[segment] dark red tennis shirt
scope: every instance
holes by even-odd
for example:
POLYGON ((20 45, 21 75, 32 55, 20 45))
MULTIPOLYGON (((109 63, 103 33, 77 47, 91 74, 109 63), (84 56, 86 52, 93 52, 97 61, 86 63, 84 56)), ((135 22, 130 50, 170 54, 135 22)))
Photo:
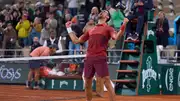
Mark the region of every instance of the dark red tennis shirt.
POLYGON ((108 42, 110 38, 113 38, 114 40, 114 34, 116 33, 114 29, 106 24, 99 24, 97 25, 93 28, 88 31, 88 32, 83 34, 80 38, 81 40, 86 41, 88 40, 88 45, 86 57, 107 57, 107 51, 106 53, 108 46, 108 42))

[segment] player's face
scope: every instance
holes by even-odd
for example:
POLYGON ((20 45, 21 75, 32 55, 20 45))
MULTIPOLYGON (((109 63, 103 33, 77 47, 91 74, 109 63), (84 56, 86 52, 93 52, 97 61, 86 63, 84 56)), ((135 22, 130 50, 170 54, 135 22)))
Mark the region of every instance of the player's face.
POLYGON ((101 12, 100 12, 99 16, 98 14, 99 19, 104 19, 110 17, 108 15, 108 11, 104 10, 101 12))

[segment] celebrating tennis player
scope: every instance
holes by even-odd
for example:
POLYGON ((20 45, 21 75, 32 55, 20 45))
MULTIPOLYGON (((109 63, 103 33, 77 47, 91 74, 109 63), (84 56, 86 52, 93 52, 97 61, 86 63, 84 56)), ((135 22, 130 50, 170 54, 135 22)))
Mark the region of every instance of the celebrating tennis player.
MULTIPOLYGON (((108 26, 106 22, 108 22, 110 19, 110 14, 108 11, 104 10, 98 15, 98 24, 93 28, 87 32, 83 34, 80 38, 77 37, 74 31, 72 31, 71 27, 72 23, 71 22, 67 22, 66 25, 67 30, 71 39, 73 43, 77 44, 86 42, 88 39, 88 47, 86 56, 84 64, 84 69, 85 85, 85 89, 86 97, 87 101, 92 101, 92 80, 94 76, 95 72, 100 79, 101 77, 108 91, 110 101, 116 101, 115 98, 115 93, 110 81, 110 78, 108 68, 107 59, 107 55, 106 51, 108 47, 108 42, 110 39, 111 38, 115 40, 118 40, 123 34, 125 30, 126 24, 124 23, 121 27, 119 32, 117 33, 112 27, 108 26)), ((129 21, 125 21, 123 22, 127 22, 129 21)), ((127 20, 126 18, 125 20, 127 20)))

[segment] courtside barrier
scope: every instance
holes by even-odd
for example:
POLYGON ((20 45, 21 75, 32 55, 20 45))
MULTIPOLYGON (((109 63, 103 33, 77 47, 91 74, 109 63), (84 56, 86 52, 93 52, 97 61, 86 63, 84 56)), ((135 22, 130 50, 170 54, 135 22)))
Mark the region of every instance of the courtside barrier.
POLYGON ((29 71, 28 64, 29 63, 15 63, 3 62, 5 63, 0 63, 0 84, 3 84, 1 83, 6 84, 25 84, 25 82, 27 79, 27 75, 29 71))
POLYGON ((159 64, 158 67, 160 71, 159 70, 160 74, 159 73, 160 77, 160 85, 161 91, 163 95, 169 95, 169 94, 173 95, 180 94, 180 65, 178 64, 159 64))

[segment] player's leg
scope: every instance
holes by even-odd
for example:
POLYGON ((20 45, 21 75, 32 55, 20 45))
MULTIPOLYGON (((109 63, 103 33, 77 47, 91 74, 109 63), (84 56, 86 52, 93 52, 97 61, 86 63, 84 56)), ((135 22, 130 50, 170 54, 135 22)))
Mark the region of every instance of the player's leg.
POLYGON ((38 81, 39 81, 40 72, 40 68, 36 68, 35 71, 35 82, 34 89, 39 89, 38 81))
POLYGON ((84 74, 85 82, 85 86, 86 100, 88 101, 92 101, 92 81, 95 73, 95 69, 94 69, 92 61, 88 60, 85 60, 84 65, 84 74))
POLYGON ((107 60, 108 59, 99 59, 99 62, 95 63, 94 66, 98 77, 102 79, 104 82, 106 88, 107 88, 109 96, 110 101, 116 101, 115 98, 115 94, 114 89, 112 85, 110 80, 108 67, 107 60))
POLYGON ((92 82, 93 78, 86 78, 85 76, 85 86, 86 100, 88 101, 92 101, 92 82))
POLYGON ((28 79, 26 83, 26 87, 29 88, 30 88, 33 76, 34 70, 33 68, 30 68, 28 75, 28 79))
POLYGON ((115 92, 110 80, 110 77, 108 76, 104 77, 103 78, 105 82, 104 81, 105 86, 107 89, 109 97, 109 101, 116 101, 115 96, 115 92))
POLYGON ((102 77, 96 76, 96 90, 97 96, 102 97, 104 96, 104 79, 100 78, 102 77))

